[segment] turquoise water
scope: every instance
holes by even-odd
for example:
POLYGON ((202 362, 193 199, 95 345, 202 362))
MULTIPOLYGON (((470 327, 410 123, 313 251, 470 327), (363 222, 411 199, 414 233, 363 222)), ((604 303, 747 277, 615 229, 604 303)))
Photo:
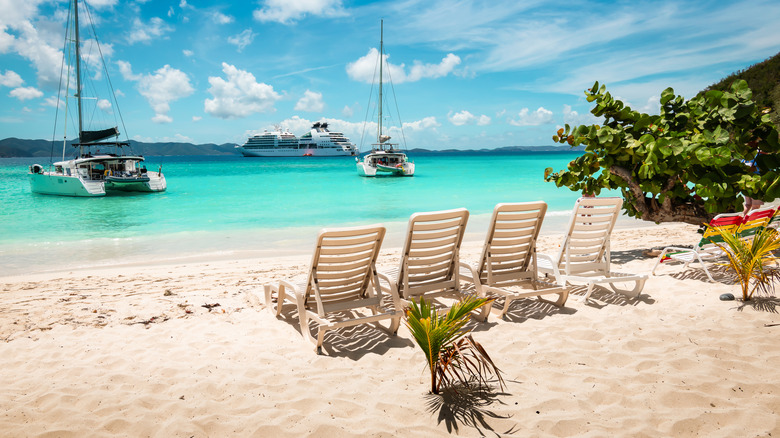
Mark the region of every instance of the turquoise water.
POLYGON ((229 156, 187 157, 154 157, 146 159, 149 170, 162 166, 168 182, 167 192, 98 198, 74 198, 31 194, 27 177, 27 166, 36 162, 47 164, 45 159, 0 159, 0 263, 7 271, 24 272, 37 266, 51 268, 69 261, 89 263, 110 258, 137 259, 141 253, 208 252, 250 248, 260 246, 267 250, 289 246, 297 239, 308 242, 315 229, 331 226, 344 226, 379 222, 404 224, 414 212, 466 207, 474 217, 489 215, 496 203, 545 200, 550 214, 569 212, 578 194, 543 181, 544 167, 562 168, 578 154, 562 152, 501 155, 418 155, 413 157, 418 173, 412 178, 364 178, 357 176, 353 158, 270 159, 229 156))

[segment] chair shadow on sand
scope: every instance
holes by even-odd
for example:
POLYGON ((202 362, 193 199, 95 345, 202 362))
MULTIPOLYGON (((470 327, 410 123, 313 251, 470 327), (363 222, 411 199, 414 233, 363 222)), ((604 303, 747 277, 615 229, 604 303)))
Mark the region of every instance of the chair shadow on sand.
MULTIPOLYGON (((641 293, 636 297, 632 297, 613 291, 610 287, 603 285, 595 285, 589 300, 581 303, 590 307, 603 308, 608 305, 625 306, 637 306, 640 302, 649 305, 655 304, 656 300, 646 293, 641 293)), ((587 285, 578 285, 576 286, 571 286, 569 290, 570 296, 580 298, 587 294, 587 285)))
MULTIPOLYGON (((736 277, 728 267, 714 263, 707 264, 710 273, 716 282, 728 285, 733 285, 738 283, 736 277)), ((669 276, 678 280, 695 280, 707 283, 711 283, 703 269, 698 266, 694 266, 682 271, 669 274, 669 276)))
MULTIPOLYGON (((407 338, 389 333, 386 327, 381 325, 377 327, 380 323, 374 323, 351 326, 328 331, 325 335, 322 350, 327 356, 338 357, 345 357, 355 361, 368 354, 383 355, 392 348, 408 348, 414 346, 413 342, 407 338)), ((297 333, 300 329, 298 319, 297 310, 281 314, 278 319, 290 325, 297 333)), ((316 324, 310 321, 309 330, 316 331, 316 324)), ((306 345, 304 338, 294 340, 306 345)))
POLYGON ((496 431, 494 426, 489 425, 489 419, 499 423, 503 420, 509 420, 512 416, 499 414, 489 409, 494 403, 504 404, 498 397, 510 395, 508 393, 496 391, 492 386, 488 388, 473 385, 468 387, 461 384, 457 384, 442 390, 440 394, 427 394, 426 399, 427 409, 432 414, 436 415, 439 424, 444 422, 449 433, 459 433, 461 425, 476 429, 480 436, 486 436, 490 435, 503 436, 517 433, 516 424, 512 424, 508 430, 496 431))

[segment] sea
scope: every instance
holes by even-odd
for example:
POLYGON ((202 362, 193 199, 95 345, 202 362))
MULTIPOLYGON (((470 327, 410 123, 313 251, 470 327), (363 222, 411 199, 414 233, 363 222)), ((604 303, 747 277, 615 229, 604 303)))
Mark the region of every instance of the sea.
POLYGON ((483 239, 492 209, 499 203, 543 200, 549 204, 544 230, 562 226, 580 194, 544 181, 544 168, 564 169, 580 152, 489 153, 437 153, 410 155, 417 167, 414 177, 358 177, 354 158, 247 158, 239 156, 180 156, 146 157, 147 169, 155 172, 160 166, 169 184, 166 192, 91 198, 77 198, 31 194, 27 172, 31 163, 48 164, 48 158, 0 158, 0 274, 15 275, 128 264, 262 257, 311 252, 319 229, 382 223, 389 229, 383 248, 401 247, 408 218, 412 213, 466 207, 470 213, 467 239, 483 239))

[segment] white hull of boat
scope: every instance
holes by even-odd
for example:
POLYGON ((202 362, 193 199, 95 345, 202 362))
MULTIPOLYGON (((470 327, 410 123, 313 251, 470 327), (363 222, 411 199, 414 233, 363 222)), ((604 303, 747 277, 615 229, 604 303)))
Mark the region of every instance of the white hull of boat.
POLYGON ((106 193, 103 181, 86 181, 76 176, 71 176, 59 174, 43 173, 30 173, 31 190, 33 193, 51 195, 82 197, 92 197, 105 196, 106 193))
POLYGON ((373 166, 369 164, 364 160, 356 163, 359 176, 369 177, 386 176, 414 176, 415 165, 411 162, 406 162, 402 164, 400 168, 396 166, 395 170, 382 169, 382 167, 373 166))
POLYGON ((31 192, 39 194, 80 197, 95 197, 104 196, 113 192, 161 192, 167 190, 167 183, 164 176, 153 173, 148 175, 148 181, 126 181, 121 183, 99 180, 88 180, 76 176, 45 172, 43 173, 30 173, 31 192))
POLYGON ((310 149, 289 148, 267 149, 247 149, 239 147, 240 152, 246 157, 325 157, 348 156, 352 156, 356 155, 353 151, 341 150, 334 148, 310 149))

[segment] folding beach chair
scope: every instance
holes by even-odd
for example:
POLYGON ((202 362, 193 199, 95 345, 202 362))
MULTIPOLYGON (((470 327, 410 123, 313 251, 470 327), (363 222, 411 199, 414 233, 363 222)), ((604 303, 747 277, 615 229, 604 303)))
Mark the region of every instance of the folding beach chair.
POLYGON ((479 261, 473 266, 461 261, 461 278, 474 284, 479 296, 495 294, 505 297, 504 307, 501 312, 501 318, 505 316, 512 302, 517 299, 536 296, 541 300, 543 295, 558 295, 554 305, 563 306, 568 296, 568 289, 564 286, 543 281, 539 278, 536 257, 536 242, 547 208, 547 203, 540 201, 523 203, 503 203, 495 206, 479 261))
POLYGON ((743 218, 740 213, 719 214, 711 220, 702 238, 697 245, 691 248, 677 247, 668 247, 664 248, 658 257, 651 272, 654 276, 657 268, 661 263, 671 260, 679 261, 684 263, 684 268, 687 268, 693 262, 698 262, 708 278, 711 282, 715 281, 704 263, 708 261, 714 261, 722 257, 724 253, 717 243, 723 243, 722 239, 715 229, 716 227, 737 233, 743 222, 743 218))
POLYGON ((554 275, 558 284, 577 282, 585 282, 588 287, 584 300, 588 300, 596 284, 609 284, 614 291, 634 297, 640 294, 648 275, 616 272, 611 271, 610 244, 610 236, 623 203, 622 198, 580 198, 576 202, 561 249, 555 258, 544 254, 538 254, 538 271, 542 273, 554 275), (620 289, 615 283, 633 283, 634 287, 629 290, 620 289))
POLYGON ((266 306, 279 317, 286 300, 297 305, 302 336, 309 339, 316 344, 317 351, 321 352, 325 332, 336 328, 380 321, 386 319, 391 319, 389 331, 396 334, 402 314, 397 295, 390 291, 394 305, 393 309, 382 308, 382 292, 379 287, 376 269, 376 261, 386 228, 380 225, 334 229, 323 229, 319 234, 306 283, 296 284, 282 280, 275 284, 264 285, 266 306), (309 329, 310 318, 318 325, 318 335, 315 340, 309 329), (354 312, 359 309, 368 309, 370 314, 354 312), (273 298, 277 301, 274 307, 273 298))

